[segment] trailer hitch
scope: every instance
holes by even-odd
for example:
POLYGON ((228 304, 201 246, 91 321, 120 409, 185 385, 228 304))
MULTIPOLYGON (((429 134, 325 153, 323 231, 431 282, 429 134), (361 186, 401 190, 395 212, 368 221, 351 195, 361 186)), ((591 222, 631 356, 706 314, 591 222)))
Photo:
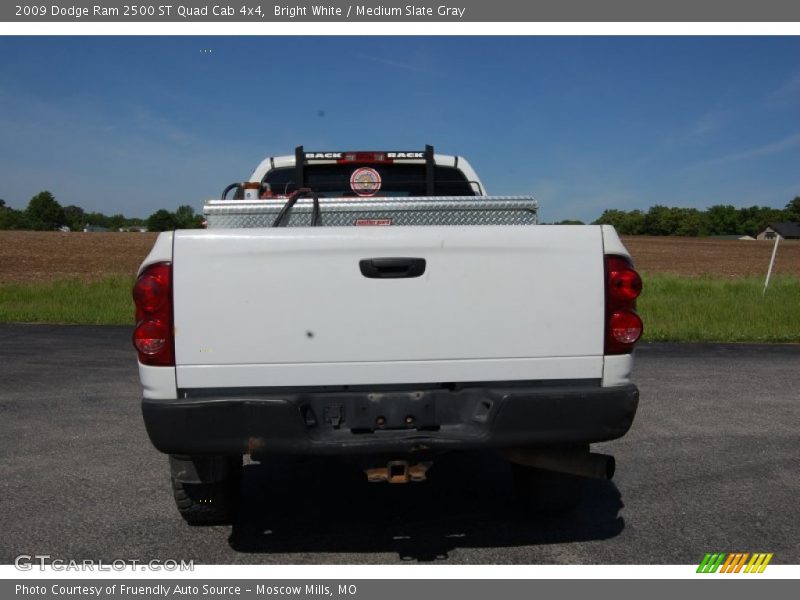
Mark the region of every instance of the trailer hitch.
POLYGON ((380 482, 386 482, 394 484, 425 481, 427 472, 430 466, 431 462, 422 462, 410 465, 407 461, 401 460, 389 461, 385 466, 374 467, 365 469, 368 481, 373 483, 380 482))

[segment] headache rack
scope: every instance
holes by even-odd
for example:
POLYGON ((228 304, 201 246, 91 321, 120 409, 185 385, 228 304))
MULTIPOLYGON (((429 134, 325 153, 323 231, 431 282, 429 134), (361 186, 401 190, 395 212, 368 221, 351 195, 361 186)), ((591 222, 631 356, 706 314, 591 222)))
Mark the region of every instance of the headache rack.
MULTIPOLYGON (((330 162, 326 155, 341 155, 345 157, 350 156, 351 158, 342 158, 338 162, 360 163, 359 158, 369 156, 369 158, 364 158, 365 162, 376 162, 376 155, 387 156, 388 152, 306 152, 303 145, 295 147, 295 180, 297 188, 302 188, 306 186, 305 169, 306 165, 319 161, 330 162)), ((426 196, 434 196, 435 172, 434 147, 426 144, 424 152, 403 152, 404 155, 412 154, 420 156, 412 161, 400 158, 401 162, 417 162, 424 161, 425 167, 425 178, 426 196)), ((383 159, 377 158, 378 162, 392 162, 396 159, 387 158, 383 159)))

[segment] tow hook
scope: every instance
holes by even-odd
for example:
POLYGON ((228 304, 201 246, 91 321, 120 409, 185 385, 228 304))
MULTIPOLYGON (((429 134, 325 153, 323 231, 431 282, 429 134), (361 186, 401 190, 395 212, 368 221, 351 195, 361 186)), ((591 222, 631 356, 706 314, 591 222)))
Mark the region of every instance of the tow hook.
POLYGON ((384 466, 368 468, 365 471, 369 482, 387 482, 393 484, 399 484, 411 482, 420 482, 425 480, 427 471, 430 466, 431 462, 423 462, 410 465, 407 461, 399 460, 391 461, 384 466))

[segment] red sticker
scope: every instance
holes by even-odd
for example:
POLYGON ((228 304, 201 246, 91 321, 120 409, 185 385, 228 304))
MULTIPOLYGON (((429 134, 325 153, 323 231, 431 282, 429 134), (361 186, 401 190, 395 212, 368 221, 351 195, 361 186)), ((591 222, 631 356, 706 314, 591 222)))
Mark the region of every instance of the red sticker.
POLYGON ((358 219, 354 222, 356 226, 388 226, 392 224, 392 220, 388 218, 383 218, 379 219, 358 219))
POLYGON ((373 196, 380 190, 382 181, 380 175, 375 169, 368 167, 362 167, 355 170, 350 177, 351 190, 360 196, 373 196))

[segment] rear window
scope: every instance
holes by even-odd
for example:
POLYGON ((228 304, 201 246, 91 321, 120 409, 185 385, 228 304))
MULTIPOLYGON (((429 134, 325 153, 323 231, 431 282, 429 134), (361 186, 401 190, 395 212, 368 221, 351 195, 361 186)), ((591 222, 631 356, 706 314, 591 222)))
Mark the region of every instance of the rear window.
MULTIPOLYGON (((424 165, 412 164, 311 164, 304 167, 305 186, 314 190, 324 197, 393 197, 426 196, 426 173, 424 165), (355 191, 350 179, 359 173, 364 173, 364 169, 377 172, 377 176, 368 173, 372 181, 360 194, 355 191), (372 192, 369 185, 379 188, 372 192)), ((434 196, 475 196, 476 192, 461 170, 454 167, 434 166, 434 196)), ((270 170, 263 180, 270 185, 272 192, 278 195, 288 195, 297 189, 295 182, 295 170, 292 166, 270 170)))

